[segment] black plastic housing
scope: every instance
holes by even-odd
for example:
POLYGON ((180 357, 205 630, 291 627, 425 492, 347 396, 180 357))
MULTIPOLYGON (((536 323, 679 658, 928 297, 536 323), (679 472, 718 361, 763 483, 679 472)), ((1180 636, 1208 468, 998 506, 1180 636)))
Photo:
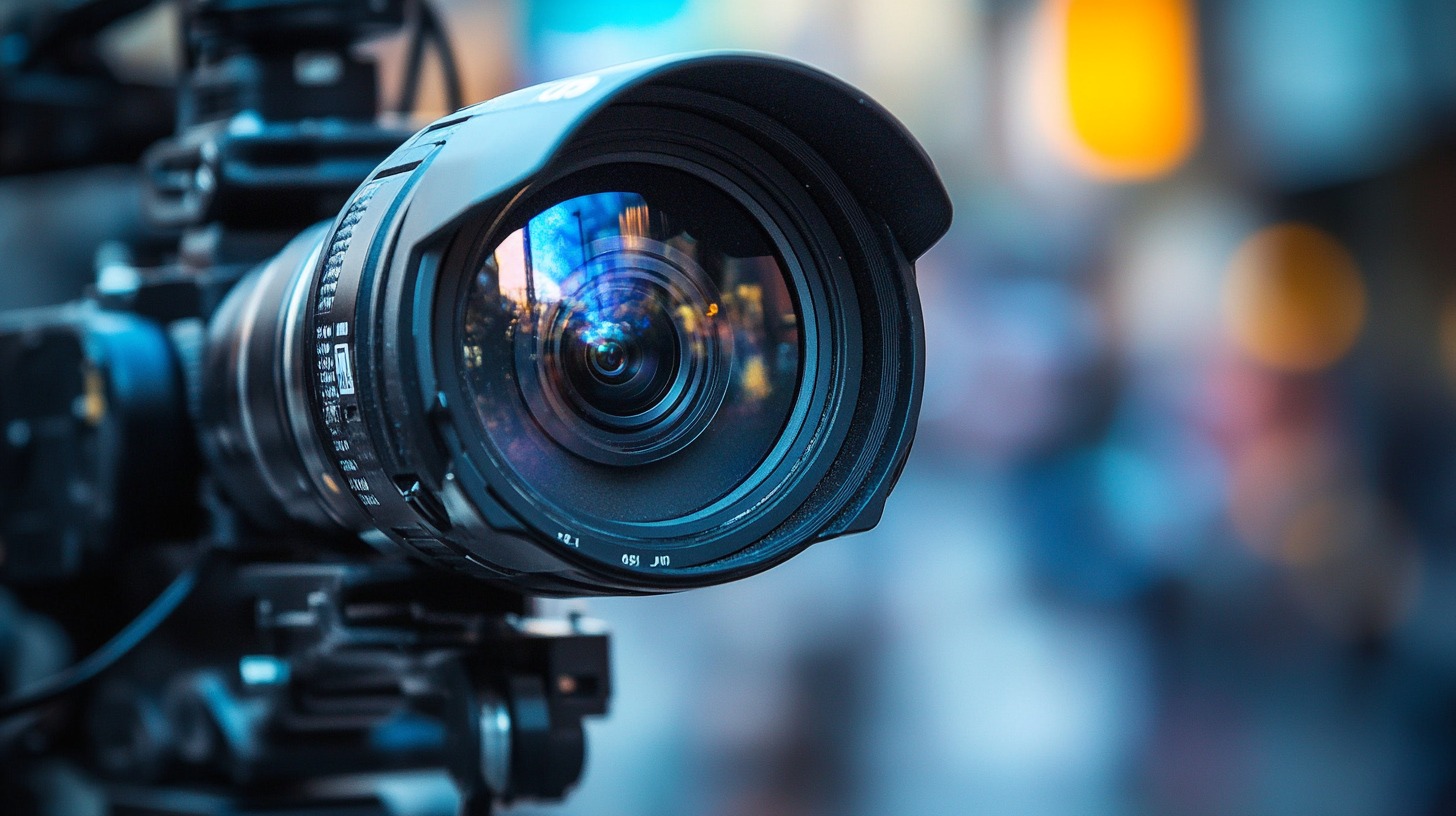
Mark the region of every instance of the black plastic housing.
POLYGON ((193 501, 200 466, 187 409, 183 374, 174 343, 159 324, 142 317, 77 304, 13 312, 0 319, 0 467, 0 581, 17 584, 58 583, 110 566, 139 542, 193 538, 201 531, 201 513, 193 501))

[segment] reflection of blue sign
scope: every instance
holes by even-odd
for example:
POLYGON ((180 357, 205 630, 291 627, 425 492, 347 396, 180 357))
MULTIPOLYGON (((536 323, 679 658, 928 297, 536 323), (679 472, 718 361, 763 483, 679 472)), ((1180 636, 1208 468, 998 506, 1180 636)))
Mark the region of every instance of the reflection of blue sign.
POLYGON ((526 231, 532 271, 538 281, 545 277, 558 285, 588 260, 588 248, 595 240, 622 235, 621 215, 630 208, 647 206, 645 201, 639 194, 610 192, 578 197, 545 210, 530 220, 526 231))
POLYGON ((604 65, 628 62, 712 45, 716 42, 706 38, 702 5, 676 0, 537 0, 525 4, 523 44, 526 76, 541 80, 594 71, 604 65))
POLYGON ((687 6, 686 0, 617 0, 613 2, 599 2, 595 0, 538 0, 528 5, 528 24, 533 32, 546 31, 579 33, 605 27, 647 27, 671 20, 687 6))

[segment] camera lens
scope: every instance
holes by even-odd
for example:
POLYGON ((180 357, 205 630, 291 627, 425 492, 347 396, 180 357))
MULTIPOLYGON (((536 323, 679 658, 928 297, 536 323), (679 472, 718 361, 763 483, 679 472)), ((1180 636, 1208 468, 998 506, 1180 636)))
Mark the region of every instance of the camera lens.
POLYGON ((524 90, 459 111, 420 131, 375 170, 334 221, 300 237, 231 291, 208 331, 203 438, 222 486, 257 523, 281 527, 298 521, 529 592, 572 595, 664 592, 734 580, 782 562, 812 542, 873 526, 910 448, 923 377, 923 336, 911 262, 946 230, 951 209, 932 167, 903 128, 859 92, 807 66, 759 55, 713 54, 663 58, 524 90))
POLYGON ((522 204, 526 223, 509 222, 485 251, 467 293, 461 333, 465 379, 487 446, 522 479, 538 487, 546 499, 590 520, 653 522, 700 511, 746 483, 767 457, 789 419, 800 376, 800 319, 779 250, 758 219, 729 192, 685 170, 647 163, 614 163, 569 174, 522 204))

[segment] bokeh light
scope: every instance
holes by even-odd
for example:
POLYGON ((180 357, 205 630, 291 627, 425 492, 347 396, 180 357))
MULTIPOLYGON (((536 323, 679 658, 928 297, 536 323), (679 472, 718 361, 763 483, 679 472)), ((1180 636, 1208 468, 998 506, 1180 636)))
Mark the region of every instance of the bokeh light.
POLYGON ((1366 293, 1358 268, 1349 252, 1334 237, 1309 225, 1287 223, 1264 228, 1246 240, 1237 250, 1230 265, 1225 291, 1225 314, 1230 333, 1240 348, 1252 358, 1272 368, 1288 371, 1309 371, 1327 367, 1343 356, 1355 342, 1365 321, 1366 293))
POLYGON ((1438 326, 1438 346, 1441 360, 1451 388, 1456 389, 1456 293, 1452 293, 1446 297, 1441 310, 1438 326))
POLYGON ((1104 180, 1140 180, 1162 176, 1184 163, 1198 142, 1202 117, 1198 76, 1195 15, 1190 0, 1048 0, 1041 21, 1041 37, 1057 46, 1042 52, 1057 63, 1063 100, 1050 108, 1052 128, 1066 128, 1065 137, 1052 139, 1064 148, 1065 158, 1083 173, 1104 180))

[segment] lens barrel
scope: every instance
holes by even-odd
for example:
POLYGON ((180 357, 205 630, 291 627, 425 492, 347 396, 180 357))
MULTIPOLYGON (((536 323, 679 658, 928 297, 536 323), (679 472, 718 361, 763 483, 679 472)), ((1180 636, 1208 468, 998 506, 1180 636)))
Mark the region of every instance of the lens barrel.
POLYGON ((777 564, 814 541, 874 526, 910 447, 923 379, 924 342, 912 262, 947 230, 951 206, 930 162, 899 122, 851 87, 800 63, 762 55, 714 53, 657 59, 529 88, 457 112, 422 130, 373 173, 334 224, 306 233, 232 292, 210 327, 204 395, 204 445, 228 494, 260 524, 342 530, 482 578, 543 594, 632 594, 670 591, 734 580, 777 564))

